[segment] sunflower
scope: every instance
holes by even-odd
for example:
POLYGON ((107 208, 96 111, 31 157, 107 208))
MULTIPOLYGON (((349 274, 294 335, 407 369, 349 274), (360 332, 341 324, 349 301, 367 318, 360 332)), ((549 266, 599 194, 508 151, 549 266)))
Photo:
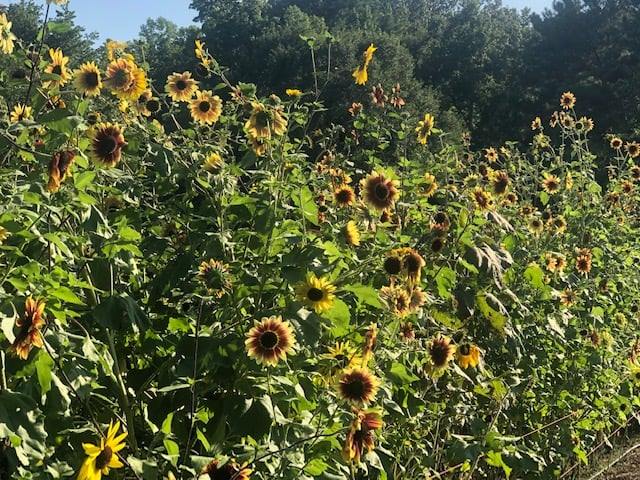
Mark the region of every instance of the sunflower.
POLYGON ((434 214, 431 221, 430 226, 431 229, 443 232, 447 231, 450 227, 451 223, 449 217, 446 212, 441 211, 434 214))
POLYGON ((122 129, 119 125, 108 123, 102 123, 93 128, 92 142, 90 154, 97 163, 102 164, 108 167, 114 167, 120 161, 122 149, 126 144, 122 129))
POLYGON ((49 180, 47 188, 49 192, 57 192, 70 171, 73 162, 75 157, 75 152, 68 150, 60 151, 53 154, 49 165, 49 180))
POLYGON ((306 280, 297 287, 297 293, 299 300, 315 310, 316 313, 321 313, 332 308, 335 298, 336 287, 325 277, 318 278, 315 274, 311 273, 307 275, 306 280))
POLYGON ((9 21, 5 13, 0 13, 0 49, 3 53, 8 55, 12 54, 15 46, 14 43, 17 38, 11 31, 12 26, 12 22, 9 21))
POLYGON ((249 480, 252 472, 250 469, 245 466, 239 466, 236 461, 230 460, 223 464, 217 460, 213 460, 204 467, 200 475, 208 475, 211 480, 249 480))
POLYGON ((529 220, 528 225, 528 230, 536 236, 539 236, 544 230, 544 224, 542 220, 537 217, 533 217, 529 220))
POLYGON ((189 72, 184 72, 180 74, 174 72, 173 74, 168 76, 165 89, 171 99, 177 102, 189 102, 198 88, 198 82, 192 78, 192 74, 189 72))
POLYGON ((153 94, 151 90, 147 88, 140 96, 136 101, 134 105, 135 111, 140 115, 144 117, 148 117, 152 115, 152 111, 148 108, 150 104, 153 99, 153 94))
POLYGON ((45 325, 45 320, 43 316, 45 308, 45 303, 41 300, 35 300, 31 297, 28 297, 25 302, 24 313, 22 317, 16 320, 16 327, 18 327, 19 331, 15 338, 11 348, 15 352, 17 356, 24 360, 28 358, 30 352, 33 347, 42 348, 43 344, 43 339, 41 330, 45 325))
POLYGON ((466 343, 461 345, 457 350, 457 357, 458 363, 461 368, 465 369, 469 367, 473 368, 477 367, 480 361, 480 349, 475 345, 466 343))
POLYGON ((32 120, 32 107, 21 103, 17 103, 14 107, 10 115, 10 122, 13 124, 19 123, 25 120, 32 120))
POLYGON ((590 273, 592 266, 592 254, 589 248, 583 248, 582 249, 578 249, 576 257, 576 270, 581 274, 586 276, 590 273))
POLYGON ((556 176, 547 172, 546 171, 543 175, 542 187, 545 192, 551 195, 557 193, 560 189, 561 184, 560 179, 556 176))
POLYGON ((392 313, 400 318, 402 318, 409 314, 411 310, 411 301, 408 293, 404 288, 397 286, 390 287, 386 286, 381 288, 380 293, 381 298, 387 307, 392 313))
POLYGON ((428 349, 431 365, 431 374, 435 377, 440 376, 448 366, 449 363, 453 358, 456 351, 455 345, 453 345, 448 337, 440 335, 432 339, 429 344, 428 349))
POLYGON ((285 360, 288 354, 292 352, 296 342, 293 330, 289 322, 283 321, 280 316, 263 317, 259 323, 256 319, 254 327, 247 334, 245 342, 245 346, 249 356, 255 359, 257 363, 274 366, 281 360, 285 360))
POLYGON ((213 60, 207 49, 205 44, 202 40, 196 39, 195 42, 195 55, 198 60, 200 60, 200 66, 207 71, 209 70, 212 64, 213 60))
POLYGON ((402 272, 403 266, 403 261, 402 257, 397 250, 392 250, 385 259, 383 263, 383 268, 387 274, 393 276, 398 275, 402 272))
POLYGON ((567 92, 563 93, 560 100, 560 104, 563 109, 568 110, 573 109, 575 105, 576 101, 576 98, 574 94, 570 92, 567 92))
POLYGON ((630 174, 633 180, 636 181, 640 180, 640 166, 632 166, 630 170, 630 174))
POLYGON ((245 130, 251 138, 262 139, 270 139, 273 134, 278 135, 282 135, 286 132, 287 122, 281 112, 278 108, 269 109, 263 104, 259 102, 252 102, 252 112, 245 124, 245 130))
POLYGON ((228 265, 218 260, 211 259, 201 263, 198 270, 198 277, 202 283, 206 286, 210 294, 218 298, 220 298, 228 292, 231 287, 231 283, 228 265))
POLYGON ((0 227, 0 245, 10 236, 9 231, 5 228, 1 226, 0 227))
POLYGON ((208 154, 203 164, 203 169, 211 173, 219 172, 224 164, 224 160, 220 154, 216 152, 212 152, 208 154))
POLYGON ((353 102, 349 108, 348 111, 353 117, 358 116, 361 112, 363 108, 363 107, 362 103, 357 102, 353 102))
POLYGON ((403 267, 407 274, 410 285, 414 285, 420 282, 421 275, 422 269, 426 264, 422 256, 415 249, 408 248, 404 251, 403 260, 403 267))
POLYGON ((417 134, 417 139, 420 144, 425 145, 427 144, 428 139, 432 132, 435 124, 435 119, 432 114, 426 113, 423 119, 419 121, 415 131, 417 134))
POLYGON ((132 101, 136 101, 147 88, 148 82, 145 72, 130 58, 120 58, 110 62, 107 68, 104 84, 117 96, 122 100, 132 101))
POLYGON ((507 192, 503 200, 503 204, 506 205, 513 205, 517 204, 518 200, 518 195, 513 192, 507 192))
POLYGON ((360 246, 360 233, 357 226, 356 222, 350 219, 347 223, 344 229, 345 240, 348 245, 355 246, 360 246))
POLYGON ((124 465, 120 459, 118 453, 127 445, 123 442, 127 435, 126 431, 117 436, 121 424, 118 420, 114 425, 112 421, 109 425, 106 438, 101 438, 100 442, 100 446, 88 443, 82 445, 87 457, 82 466, 78 474, 77 480, 100 480, 103 474, 108 475, 111 468, 115 469, 122 468, 124 465))
POLYGON ((357 67, 352 74, 353 78, 354 78, 357 85, 363 85, 367 83, 368 79, 368 67, 373 58, 374 53, 377 49, 372 42, 363 53, 362 64, 357 67))
POLYGON ((538 116, 536 116, 532 122, 531 125, 531 130, 535 130, 534 131, 542 128, 542 122, 540 117, 538 116))
POLYGON ((484 148, 484 155, 485 159, 491 163, 495 163, 498 159, 498 153, 494 147, 484 148))
POLYGON ((342 184, 335 189, 333 193, 334 199, 336 204, 342 207, 345 207, 351 205, 355 202, 355 193, 352 187, 347 184, 342 184))
POLYGON ((628 180, 625 180, 621 182, 620 187, 623 193, 628 194, 632 193, 634 188, 634 186, 632 182, 628 180))
POLYGON ((372 451, 375 445, 375 435, 373 431, 381 429, 383 425, 381 409, 370 409, 356 412, 356 417, 352 423, 346 438, 342 453, 345 461, 359 463, 362 455, 365 451, 369 452, 372 451))
POLYGON ((478 210, 483 211, 490 210, 494 206, 493 199, 491 193, 484 190, 480 187, 475 187, 471 193, 472 198, 478 210))
POLYGON ((99 95, 102 85, 101 73, 95 62, 88 62, 83 64, 80 68, 74 71, 74 81, 73 83, 76 90, 81 94, 90 97, 99 95))
POLYGON ((559 295, 560 304, 565 307, 569 307, 575 304, 578 298, 577 293, 570 288, 565 288, 559 295))
POLYGON ((423 307, 428 301, 432 301, 427 293, 423 291, 421 287, 416 287, 412 289, 410 295, 410 299, 409 306, 410 310, 414 312, 423 307))
POLYGON ((636 142, 627 142, 625 145, 625 149, 631 158, 636 158, 640 156, 640 144, 636 142))
POLYGON ((613 137, 610 141, 610 147, 615 150, 619 150, 622 148, 623 144, 623 142, 621 138, 617 137, 613 137))
POLYGON ((561 234, 565 232, 567 227, 567 223, 565 219, 562 215, 560 215, 551 219, 550 219, 549 223, 556 233, 561 234))
POLYGON ((504 171, 494 171, 491 176, 493 191, 496 195, 501 195, 505 193, 510 183, 509 175, 504 171))
POLYGON ((301 90, 297 89, 291 89, 291 88, 285 90, 286 95, 292 97, 296 98, 302 96, 303 92, 301 90))
POLYGON ((67 66, 69 62, 69 57, 64 56, 62 51, 59 47, 58 49, 49 49, 50 62, 44 70, 45 74, 56 74, 59 78, 43 82, 44 88, 55 87, 60 87, 65 85, 70 80, 71 76, 67 66))
POLYGON ((256 156, 260 157, 266 154, 268 146, 268 142, 266 139, 250 137, 250 145, 256 156))
POLYGON ((345 371, 341 376, 338 383, 338 392, 341 398, 357 405, 365 405, 373 401, 376 395, 380 385, 380 380, 372 374, 367 369, 359 368, 353 368, 345 371))
POLYGON ((321 372, 325 377, 332 378, 340 372, 345 369, 353 368, 362 364, 363 359, 358 354, 357 350, 347 341, 345 342, 336 342, 333 346, 329 347, 327 353, 320 355, 320 359, 329 365, 322 365, 321 372))
POLYGON ((377 324, 371 323, 365 335, 365 344, 363 350, 363 365, 366 365, 373 354, 377 341, 378 329, 377 324))
POLYGON ((445 240, 440 237, 436 237, 432 240, 431 245, 431 249, 433 253, 439 253, 443 249, 445 245, 445 240))
POLYGON ((398 195, 398 191, 396 187, 397 182, 387 178, 384 174, 373 171, 366 179, 361 180, 361 195, 365 203, 370 207, 379 211, 388 209, 394 205, 398 195))
POLYGON ((197 91, 194 99, 190 100, 190 110, 192 118, 201 124, 210 125, 218 121, 222 111, 222 101, 219 96, 213 95, 211 91, 206 90, 204 91, 197 91))
POLYGON ((427 199, 432 197, 438 189, 438 185, 435 176, 427 172, 424 177, 424 181, 425 183, 423 188, 422 193, 427 199))

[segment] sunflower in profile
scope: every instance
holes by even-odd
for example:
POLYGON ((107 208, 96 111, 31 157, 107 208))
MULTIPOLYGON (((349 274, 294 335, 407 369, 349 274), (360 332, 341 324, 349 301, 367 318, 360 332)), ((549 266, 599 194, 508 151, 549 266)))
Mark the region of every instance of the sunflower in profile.
POLYGON ((348 245, 355 246, 360 246, 360 233, 356 222, 352 220, 349 220, 344 228, 344 233, 345 241, 348 245))
POLYGON ((121 58, 111 61, 107 67, 104 83, 116 96, 122 100, 131 101, 136 101, 147 88, 148 82, 146 74, 130 57, 125 58, 121 58))
POLYGON ((203 166, 204 170, 205 170, 211 173, 215 173, 219 172, 222 168, 224 164, 224 160, 220 154, 216 152, 213 152, 206 156, 203 166))
POLYGON ((486 191, 480 187, 476 187, 471 191, 471 196, 477 210, 486 211, 492 209, 494 204, 493 199, 491 193, 486 191))
POLYGON ((106 438, 101 438, 100 445, 87 443, 82 445, 87 457, 82 466, 78 474, 77 480, 101 480, 102 475, 108 475, 111 469, 118 469, 124 466, 118 454, 127 445, 123 442, 127 435, 126 431, 117 436, 120 426, 120 422, 118 421, 114 424, 110 423, 107 431, 106 438))
POLYGON ((438 189, 438 185, 435 176, 427 172, 424 177, 424 185, 421 193, 428 199, 432 197, 438 189))
POLYGON ((582 248, 577 250, 576 261, 576 270, 582 275, 586 276, 590 273, 592 266, 592 254, 590 249, 586 248, 582 248))
POLYGON ((336 287, 325 277, 318 278, 314 273, 309 273, 304 282, 297 287, 297 295, 299 300, 315 310, 316 313, 321 313, 332 308, 335 298, 336 287))
POLYGON ((205 90, 196 92, 195 98, 190 101, 190 110, 192 118, 200 124, 210 125, 217 122, 222 112, 222 101, 219 96, 215 95, 209 90, 205 90))
POLYGON ((480 350, 477 346, 473 344, 466 343, 459 346, 457 350, 457 357, 458 363, 461 368, 465 369, 470 367, 473 368, 477 367, 480 361, 480 350))
POLYGON ((32 107, 21 103, 17 103, 14 107, 10 115, 10 120, 11 124, 16 124, 21 122, 25 120, 32 120, 32 107))
POLYGON ((362 455, 373 450, 375 446, 375 431, 383 428, 382 413, 381 409, 370 409, 356 412, 356 416, 347 435, 342 454, 345 461, 350 462, 359 463, 362 455))
POLYGON ((440 335, 431 340, 428 347, 428 351, 430 359, 431 374, 434 378, 440 376, 446 370, 456 351, 455 345, 453 345, 448 337, 440 335))
POLYGON ((91 148, 90 154, 97 163, 110 167, 114 167, 121 159, 121 150, 126 144, 122 129, 119 125, 108 123, 100 123, 93 130, 91 148))
POLYGON ((201 263, 198 270, 198 278, 207 288, 210 294, 220 299, 224 294, 228 292, 231 287, 231 282, 228 265, 218 260, 211 259, 201 263))
POLYGON ((373 356, 373 350, 375 349, 377 342, 378 328, 376 323, 371 323, 368 328, 365 334, 365 342, 362 353, 363 361, 362 365, 366 365, 373 356))
POLYGON ((398 196, 397 182, 387 178, 384 174, 373 171, 366 179, 361 180, 361 194, 362 198, 367 205, 372 208, 381 211, 391 208, 394 204, 398 196))
POLYGON ((339 206, 344 207, 352 205, 355 201, 356 197, 353 189, 350 185, 346 184, 342 184, 335 188, 333 194, 335 203, 339 206))
POLYGON ((292 354, 296 341, 293 330, 289 322, 283 321, 280 316, 263 317, 261 321, 255 321, 255 326, 247 333, 245 344, 249 357, 253 358, 260 364, 275 366, 281 360, 285 360, 288 354, 292 354))
POLYGON ((640 180, 640 166, 632 166, 630 170, 630 174, 633 180, 637 182, 638 181, 640 180))
POLYGON ((99 96, 102 86, 102 79, 100 70, 94 62, 88 62, 83 64, 80 68, 74 71, 74 79, 73 84, 75 88, 79 93, 88 97, 99 96))
POLYGON ((198 82, 192 78, 191 72, 183 72, 182 74, 174 73, 168 76, 165 89, 171 99, 177 102, 189 102, 198 88, 198 82))
POLYGON ((560 100, 560 105, 563 109, 568 110, 573 109, 576 103, 576 98, 574 94, 568 91, 563 93, 560 100))
POLYGON ((636 158, 640 156, 640 144, 636 142, 627 142, 625 145, 625 149, 631 158, 636 158))
POLYGON ((0 13, 0 50, 5 54, 9 55, 13 52, 15 45, 14 43, 17 38, 11 31, 12 26, 12 22, 9 21, 5 13, 0 13))
POLYGON ((57 75, 60 78, 43 82, 44 88, 55 87, 60 87, 65 85, 70 80, 71 76, 67 66, 69 62, 69 57, 64 56, 62 51, 59 47, 58 49, 49 49, 50 62, 44 70, 45 73, 57 75))
POLYGON ((44 301, 40 300, 35 300, 31 297, 27 297, 25 304, 23 316, 16 320, 16 326, 19 330, 11 347, 18 357, 24 360, 28 358, 30 352, 33 347, 42 348, 43 344, 43 339, 41 330, 45 325, 44 313, 45 307, 44 301))
POLYGON ((62 150, 64 151, 59 151, 53 154, 49 166, 49 180, 47 188, 48 191, 53 193, 58 191, 63 181, 65 180, 69 173, 75 157, 75 153, 70 150, 62 150))
POLYGON ((245 130, 250 138, 265 139, 270 139, 273 134, 280 136, 286 132, 287 122, 279 108, 268 109, 263 103, 257 102, 252 102, 252 112, 245 124, 245 130))
POLYGON ((249 480, 252 470, 243 466, 239 466, 236 461, 230 460, 225 463, 224 464, 217 460, 213 460, 204 467, 200 475, 208 475, 211 480, 249 480))
POLYGON ((341 398, 350 402, 356 405, 364 405, 368 404, 374 400, 380 385, 380 380, 366 369, 362 368, 353 368, 345 371, 341 376, 338 383, 338 392, 341 398))
POLYGON ((417 126, 415 129, 417 136, 418 143, 426 146, 428 139, 432 132, 435 125, 435 117, 431 114, 428 113, 424 115, 423 119, 419 121, 417 126))
POLYGON ((287 96, 295 98, 299 97, 303 95, 303 93, 301 90, 297 89, 289 88, 290 89, 286 89, 285 92, 287 96))
POLYGON ((504 171, 494 171, 491 176, 491 180, 493 189, 493 192, 497 195, 501 195, 505 193, 509 187, 510 181, 508 174, 504 171))
POLYGON ((560 190, 561 184, 560 179, 556 176, 547 172, 546 171, 543 175, 542 187, 545 192, 551 195, 556 194, 560 190))
POLYGON ((367 83, 368 77, 368 68, 370 63, 377 48, 372 42, 363 53, 362 62, 354 71, 352 75, 357 85, 363 85, 367 83))

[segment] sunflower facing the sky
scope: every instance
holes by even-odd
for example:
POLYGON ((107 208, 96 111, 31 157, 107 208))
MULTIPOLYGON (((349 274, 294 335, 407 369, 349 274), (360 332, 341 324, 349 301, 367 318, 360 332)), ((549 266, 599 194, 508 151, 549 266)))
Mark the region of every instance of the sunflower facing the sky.
POLYGON ((380 385, 380 380, 366 369, 360 368, 353 368, 345 371, 340 377, 338 385, 338 392, 340 397, 356 405, 366 405, 373 401, 376 395, 380 385))
POLYGON ((28 358, 30 352, 33 347, 42 348, 43 344, 43 339, 41 330, 45 325, 44 313, 45 307, 44 301, 40 300, 36 300, 29 296, 25 302, 24 311, 23 315, 16 320, 16 326, 19 330, 12 345, 12 349, 18 357, 24 360, 28 358))
POLYGON ((189 102, 198 88, 198 82, 192 78, 192 74, 189 72, 183 72, 182 74, 174 73, 168 76, 165 89, 171 99, 177 102, 189 102))
POLYGON ((113 167, 120 161, 122 149, 126 144, 122 129, 119 125, 108 123, 100 123, 93 130, 91 149, 91 157, 98 163, 109 167, 113 167))
POLYGON ((223 463, 217 460, 213 460, 204 467, 200 475, 208 475, 211 480, 249 480, 252 470, 243 466, 238 465, 236 461, 230 460, 225 463, 223 463))
POLYGON ((211 90, 197 91, 194 99, 190 100, 190 110, 192 118, 200 124, 209 125, 217 122, 222 112, 222 101, 219 96, 213 94, 211 90))
POLYGON ((298 299, 313 309, 317 313, 321 313, 332 308, 335 298, 336 287, 325 277, 318 278, 314 273, 310 273, 302 283, 296 288, 298 299))
POLYGON ((80 68, 74 71, 74 79, 73 84, 76 90, 81 94, 89 97, 98 96, 100 93, 102 86, 102 79, 100 70, 94 62, 88 62, 83 64, 80 68))
POLYGON ((373 58, 374 53, 377 49, 372 42, 363 53, 362 63, 353 71, 352 76, 354 78, 357 85, 365 85, 368 80, 368 69, 369 65, 373 58))
POLYGON ((57 75, 60 78, 43 82, 46 88, 53 87, 60 87, 65 85, 70 80, 71 76, 67 66, 70 58, 65 56, 60 48, 49 50, 50 62, 44 70, 45 73, 57 75))
POLYGON ((77 480, 101 480, 102 475, 108 475, 111 469, 118 469, 124 466, 118 454, 127 445, 123 442, 128 433, 117 434, 120 429, 120 422, 116 420, 116 423, 111 422, 107 431, 106 438, 100 438, 100 445, 87 443, 82 445, 87 457, 78 473, 77 480))
POLYGON ((366 178, 361 181, 361 195, 364 202, 370 207, 376 210, 382 211, 390 208, 394 205, 398 195, 397 182, 388 178, 383 174, 374 171, 366 178))
POLYGON ((281 360, 285 360, 288 354, 291 354, 295 345, 295 336, 292 328, 289 322, 283 321, 280 316, 264 317, 261 321, 255 321, 255 326, 247 333, 245 344, 249 357, 253 358, 260 364, 275 366, 281 360))
POLYGON ((417 139, 420 144, 425 145, 427 144, 428 139, 432 132, 435 124, 435 117, 431 114, 428 113, 424 115, 423 119, 419 121, 415 131, 417 134, 417 139))

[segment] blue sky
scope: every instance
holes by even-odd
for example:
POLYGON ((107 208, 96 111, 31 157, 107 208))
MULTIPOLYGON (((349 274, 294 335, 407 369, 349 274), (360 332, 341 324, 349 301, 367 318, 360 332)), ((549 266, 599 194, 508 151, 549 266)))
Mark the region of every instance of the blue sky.
MULTIPOLYGON (((128 40, 136 36, 140 26, 150 16, 158 17, 162 16, 171 20, 180 25, 187 25, 191 23, 196 13, 189 9, 190 0, 70 0, 70 7, 77 12, 77 21, 89 31, 97 31, 100 35, 100 40, 103 41, 108 37, 120 40, 128 40)), ((546 7, 551 5, 552 0, 502 0, 505 5, 521 8, 528 7, 535 11, 541 11, 546 7)), ((37 0, 44 4, 46 0, 37 0)), ((13 4, 16 0, 12 0, 8 2, 13 4)))

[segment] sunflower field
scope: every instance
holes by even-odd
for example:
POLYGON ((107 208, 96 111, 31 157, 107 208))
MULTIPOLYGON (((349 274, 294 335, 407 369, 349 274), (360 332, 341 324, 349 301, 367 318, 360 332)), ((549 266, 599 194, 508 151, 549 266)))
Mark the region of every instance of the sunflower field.
POLYGON ((632 138, 609 136, 602 152, 589 147, 594 121, 580 114, 580 102, 569 90, 561 95, 553 117, 532 119, 529 146, 510 143, 472 150, 470 135, 448 135, 430 112, 412 113, 395 78, 368 78, 377 48, 364 38, 361 65, 353 65, 353 80, 369 99, 344 106, 348 122, 323 126, 322 82, 264 96, 250 83, 233 84, 202 40, 193 47, 199 70, 171 74, 164 85, 153 85, 143 57, 120 42, 107 42, 103 57, 75 66, 63 51, 46 46, 46 22, 38 39, 16 39, 8 17, 0 15, 0 350, 0 479, 209 479, 213 480, 306 479, 576 479, 596 451, 633 423, 640 408, 640 283, 639 144, 632 138))

